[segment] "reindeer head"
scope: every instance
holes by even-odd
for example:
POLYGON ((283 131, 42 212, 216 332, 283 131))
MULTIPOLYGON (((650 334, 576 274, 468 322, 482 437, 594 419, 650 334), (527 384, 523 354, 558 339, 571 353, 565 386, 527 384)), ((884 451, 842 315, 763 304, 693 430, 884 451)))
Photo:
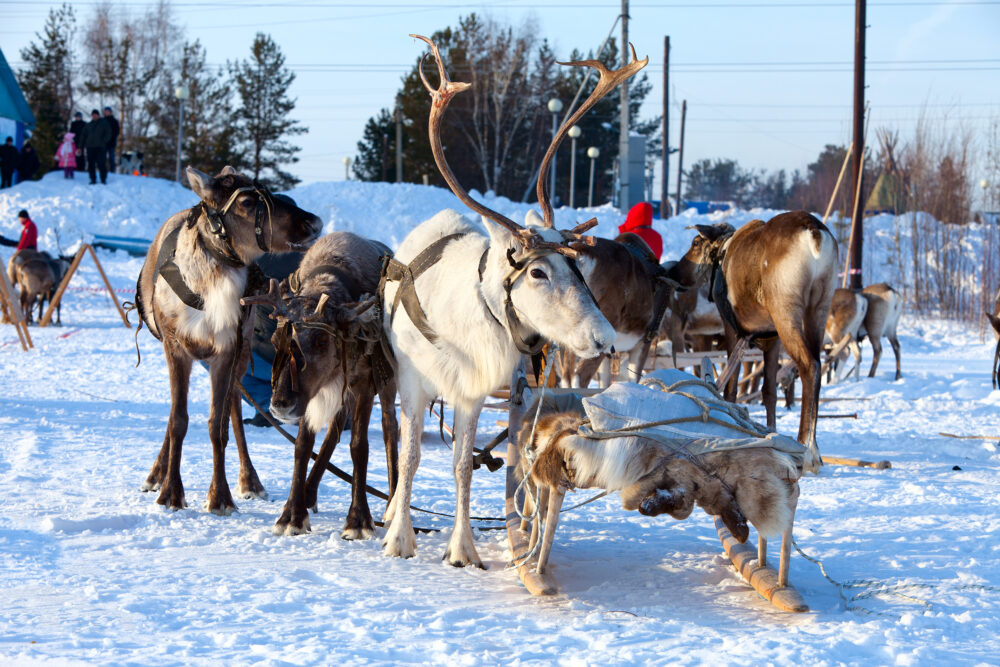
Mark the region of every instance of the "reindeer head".
POLYGON ((322 223, 318 217, 297 207, 294 201, 286 195, 273 195, 265 188, 248 177, 238 173, 231 167, 227 166, 214 178, 191 167, 186 170, 189 183, 201 200, 204 212, 198 223, 207 225, 206 230, 230 249, 245 265, 266 252, 280 252, 306 249, 321 233, 322 223))
POLYGON ((287 423, 294 423, 304 416, 310 420, 310 426, 316 432, 327 424, 330 414, 335 414, 342 404, 347 387, 351 386, 357 373, 369 371, 364 358, 379 341, 381 322, 375 306, 375 296, 367 296, 358 302, 334 303, 327 294, 293 294, 284 282, 280 291, 277 282, 272 280, 270 291, 266 295, 243 300, 248 303, 260 303, 274 308, 271 316, 279 323, 271 340, 276 352, 272 370, 272 393, 270 411, 278 419, 287 423), (315 415, 310 414, 309 404, 317 398, 325 404, 315 415))
POLYGON ((694 225, 699 234, 694 238, 688 251, 668 269, 668 277, 684 288, 697 287, 705 283, 709 280, 714 266, 721 260, 725 245, 736 229, 728 223, 717 223, 713 225, 694 225))
MULTIPOLYGON (((471 199, 458 182, 445 159, 440 138, 440 124, 451 97, 471 87, 468 83, 450 81, 436 45, 427 37, 410 35, 427 43, 437 63, 439 78, 439 87, 433 89, 424 74, 421 60, 419 74, 432 99, 429 126, 430 143, 436 164, 452 191, 468 206, 482 216, 490 237, 489 256, 495 270, 502 261, 507 263, 505 280, 507 328, 518 342, 515 328, 529 328, 540 337, 565 345, 582 358, 596 357, 610 346, 616 335, 609 322, 601 313, 576 264, 577 252, 568 245, 573 241, 594 243, 591 238, 580 235, 597 224, 595 218, 567 232, 553 229, 553 213, 546 190, 546 178, 538 178, 537 190, 542 216, 541 225, 520 226, 504 216, 471 199)), ((543 159, 539 173, 544 175, 558 147, 570 128, 600 99, 647 64, 648 58, 639 61, 632 48, 632 62, 615 71, 608 70, 601 61, 589 60, 559 64, 589 66, 599 71, 600 78, 594 91, 557 132, 543 159)))

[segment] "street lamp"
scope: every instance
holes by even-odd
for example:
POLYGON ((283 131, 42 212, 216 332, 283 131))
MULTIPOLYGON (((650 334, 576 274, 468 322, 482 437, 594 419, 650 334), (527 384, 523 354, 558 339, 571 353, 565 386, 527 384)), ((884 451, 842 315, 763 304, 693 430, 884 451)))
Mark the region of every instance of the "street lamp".
POLYGON ((597 158, 600 154, 599 148, 592 146, 587 149, 587 155, 591 161, 588 196, 588 207, 593 207, 593 190, 595 163, 597 158))
MULTIPOLYGON (((558 126, 558 115, 561 111, 563 107, 562 102, 557 98, 553 98, 548 101, 547 106, 548 110, 553 114, 552 137, 555 138, 558 126)), ((551 185, 549 189, 550 195, 553 199, 555 196, 556 172, 556 156, 553 155, 551 170, 551 185)))
POLYGON ((184 110, 185 101, 190 98, 190 90, 186 84, 182 83, 175 88, 175 97, 180 101, 179 115, 177 151, 176 170, 176 181, 180 183, 181 173, 182 146, 183 134, 184 110))
POLYGON ((574 208, 575 182, 575 168, 576 140, 581 134, 581 129, 575 125, 569 129, 568 134, 571 139, 571 170, 569 196, 569 206, 574 208))
POLYGON ((351 163, 351 157, 347 156, 343 158, 343 163, 345 167, 345 180, 350 180, 349 172, 349 168, 351 163))

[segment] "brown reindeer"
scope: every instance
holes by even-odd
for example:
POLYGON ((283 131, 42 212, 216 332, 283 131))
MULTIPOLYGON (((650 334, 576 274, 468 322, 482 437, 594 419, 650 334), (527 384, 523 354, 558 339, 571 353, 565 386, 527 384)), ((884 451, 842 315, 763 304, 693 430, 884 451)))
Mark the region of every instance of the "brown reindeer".
POLYGON ((850 289, 837 288, 834 292, 825 328, 825 332, 830 341, 832 348, 829 354, 829 362, 831 370, 846 358, 845 349, 849 349, 855 358, 855 379, 860 379, 861 353, 859 341, 863 331, 863 322, 868 312, 868 299, 850 289))
MULTIPOLYGON (((804 467, 808 472, 817 472, 821 462, 815 436, 820 384, 820 359, 825 325, 834 289, 837 249, 836 239, 818 219, 804 211, 781 213, 766 223, 759 220, 751 221, 735 232, 730 225, 697 226, 699 234, 672 272, 672 277, 686 287, 708 282, 726 326, 727 349, 731 352, 749 342, 763 349, 765 362, 763 398, 767 413, 767 427, 773 430, 776 426, 777 374, 780 342, 795 363, 804 388, 798 440, 809 448, 804 467)), ((725 389, 726 400, 735 400, 739 371, 737 367, 725 389)))
POLYGON ((874 378, 882 350, 881 339, 884 335, 889 341, 894 353, 896 362, 895 380, 901 379, 900 347, 897 335, 897 327, 903 306, 901 297, 892 287, 885 283, 879 283, 865 287, 861 295, 867 300, 868 306, 859 337, 868 336, 872 345, 874 356, 872 366, 868 376, 874 378))
MULTIPOLYGON (((661 319, 672 290, 665 271, 641 237, 631 233, 625 233, 613 240, 595 238, 593 244, 578 242, 570 245, 578 252, 580 270, 602 313, 615 329, 616 335, 614 349, 619 353, 628 353, 629 363, 628 380, 638 380, 638 363, 644 346, 648 347, 651 339, 646 336, 659 304, 661 319)), ((571 352, 563 350, 561 357, 564 386, 587 387, 598 367, 607 362, 607 355, 579 361, 571 352)), ((531 212, 528 217, 527 224, 540 224, 540 220, 531 212)), ((609 371, 604 378, 604 385, 610 384, 612 379, 609 371)), ((653 329, 654 335, 659 329, 658 321, 653 329)))
POLYGON ((144 323, 163 344, 170 378, 171 410, 163 445, 142 489, 160 491, 156 502, 172 509, 187 507, 180 472, 181 450, 188 423, 187 396, 192 363, 198 359, 208 361, 212 392, 208 431, 213 449, 213 475, 205 503, 206 509, 217 514, 228 514, 236 509, 225 473, 225 448, 228 437, 227 415, 232 422, 241 462, 238 491, 242 497, 267 497, 247 453, 239 396, 233 391, 234 381, 244 373, 251 348, 244 342, 253 323, 247 309, 241 309, 240 299, 248 289, 248 266, 265 252, 304 249, 318 236, 321 224, 316 216, 297 207, 289 197, 273 194, 228 166, 214 178, 189 167, 186 176, 200 203, 169 218, 160 229, 149 250, 137 284, 136 304, 144 323))
POLYGON ((298 424, 292 482, 288 499, 273 531, 278 535, 295 535, 310 531, 308 508, 315 510, 319 483, 340 437, 348 410, 351 415, 351 456, 354 470, 351 505, 342 534, 343 539, 370 539, 375 533, 365 491, 369 449, 368 426, 376 393, 380 398, 391 495, 395 490, 398 436, 395 408, 396 387, 391 362, 382 343, 381 314, 373 306, 381 271, 381 257, 389 249, 349 232, 335 232, 320 238, 304 256, 298 270, 282 283, 280 295, 276 281, 267 296, 244 300, 272 305, 279 325, 272 339, 276 352, 272 378, 271 414, 281 421, 298 424), (306 471, 317 433, 328 425, 327 434, 307 481, 306 471))
POLYGON ((40 320, 45 299, 49 296, 56 285, 56 277, 49 258, 47 254, 28 249, 17 251, 8 264, 8 276, 12 285, 17 286, 20 291, 19 298, 21 309, 28 323, 33 323, 33 309, 37 304, 40 320))

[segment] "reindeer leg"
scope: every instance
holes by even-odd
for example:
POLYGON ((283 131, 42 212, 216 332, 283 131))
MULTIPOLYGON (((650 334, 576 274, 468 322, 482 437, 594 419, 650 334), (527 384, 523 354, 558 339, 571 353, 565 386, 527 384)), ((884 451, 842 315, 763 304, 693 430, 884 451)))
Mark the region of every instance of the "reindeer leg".
MULTIPOLYGON (((180 472, 182 445, 188 425, 187 399, 192 360, 174 340, 167 338, 164 346, 171 387, 171 410, 167 428, 167 438, 170 444, 157 503, 171 509, 176 510, 187 507, 180 472)), ((157 472, 157 467, 155 463, 150 478, 157 472)))
POLYGON ((764 353, 764 365, 762 398, 766 411, 767 428, 771 431, 776 431, 777 376, 779 352, 781 348, 776 344, 772 344, 764 353))
POLYGON ((273 534, 291 536, 309 532, 311 528, 305 498, 305 485, 306 471, 315 439, 315 434, 307 424, 306 420, 301 418, 295 444, 292 480, 288 498, 281 514, 277 520, 273 529, 273 534))
POLYGON ((859 344, 856 339, 852 339, 849 346, 855 360, 855 380, 856 382, 860 380, 860 373, 862 358, 861 349, 859 344))
POLYGON ((870 334, 869 338, 871 342, 873 350, 873 361, 869 372, 868 377, 872 378, 876 376, 876 371, 882 352, 882 346, 880 336, 870 334))
POLYGON ((210 362, 210 374, 212 390, 210 412, 208 425, 213 454, 213 474, 204 506, 206 510, 218 515, 228 515, 237 509, 232 497, 225 471, 225 450, 229 432, 226 416, 231 411, 233 371, 235 350, 231 349, 212 358, 210 362))
POLYGON ((350 448, 353 468, 352 501, 341 537, 346 540, 371 539, 375 534, 375 528, 368 504, 366 489, 369 452, 368 427, 374 401, 374 389, 370 386, 357 392, 353 414, 350 448))
POLYGON ((383 555, 409 558, 414 556, 416 547, 410 512, 413 479, 420 460, 420 444, 423 428, 423 413, 429 401, 414 370, 407 365, 404 359, 400 359, 399 368, 401 452, 400 459, 399 483, 386 511, 385 520, 390 525, 383 541, 383 555))
POLYGON ((394 380, 386 383, 379 393, 380 406, 382 415, 382 428, 386 454, 387 472, 389 488, 388 493, 390 500, 394 496, 399 477, 399 425, 396 417, 395 402, 397 391, 394 380))
POLYGON ((471 564, 481 569, 485 569, 475 547, 469 517, 473 451, 477 425, 483 401, 480 400, 468 408, 459 404, 455 408, 455 429, 456 439, 453 445, 453 464, 456 487, 456 507, 454 528, 443 559, 457 567, 464 567, 471 564))
POLYGON ((900 344, 894 332, 893 335, 889 336, 889 340, 895 356, 896 368, 895 380, 901 379, 901 366, 900 362, 901 358, 900 353, 900 344))
POLYGON ((243 499, 254 498, 267 499, 268 495, 261 482, 249 456, 242 415, 242 402, 240 397, 234 390, 232 400, 232 406, 230 412, 230 418, 240 460, 240 471, 238 483, 238 495, 243 499))
POLYGON ((170 447, 170 435, 171 429, 168 422, 168 426, 161 449, 146 479, 141 486, 141 491, 146 492, 160 489, 165 477, 170 447))
POLYGON ((817 473, 822 464, 816 440, 816 427, 818 412, 821 372, 820 356, 822 348, 824 322, 822 317, 809 318, 807 312, 802 324, 808 326, 810 321, 814 322, 815 329, 804 331, 779 319, 776 323, 779 336, 786 350, 798 369, 802 384, 802 393, 800 423, 798 434, 798 441, 807 447, 806 457, 803 467, 805 472, 817 473))
POLYGON ((556 530, 559 521, 561 508, 565 493, 560 487, 554 487, 549 490, 546 514, 545 530, 542 539, 542 543, 539 552, 536 571, 541 574, 546 571, 548 561, 551 551, 556 530))
MULTIPOLYGON (((305 486, 305 506, 314 512, 318 512, 318 493, 319 485, 347 423, 347 416, 350 406, 344 405, 331 421, 327 429, 327 433, 309 473, 305 486)), ((306 462, 309 460, 312 450, 306 453, 306 462)))

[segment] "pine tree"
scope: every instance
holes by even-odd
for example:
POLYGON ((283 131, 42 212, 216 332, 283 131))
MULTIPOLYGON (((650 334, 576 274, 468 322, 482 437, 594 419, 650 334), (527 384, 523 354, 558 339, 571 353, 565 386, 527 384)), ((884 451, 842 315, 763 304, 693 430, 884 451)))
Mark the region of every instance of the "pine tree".
POLYGON ((72 40, 75 30, 75 16, 71 7, 65 4, 58 9, 50 9, 42 34, 35 33, 38 41, 21 50, 20 55, 27 65, 18 75, 19 83, 29 105, 36 117, 36 125, 31 138, 43 167, 35 176, 39 178, 54 165, 52 158, 61 141, 73 111, 73 59, 72 40))
POLYGON ((151 175, 173 178, 176 171, 176 146, 178 130, 179 104, 175 94, 176 87, 182 84, 188 86, 189 98, 185 104, 182 156, 182 167, 189 165, 207 173, 217 173, 227 164, 239 170, 246 166, 235 144, 235 129, 231 121, 233 110, 231 88, 222 68, 216 69, 207 66, 205 48, 197 41, 184 44, 179 72, 169 72, 158 95, 148 101, 148 112, 158 130, 143 143, 146 171, 151 175))
POLYGON ((357 178, 363 181, 395 182, 395 153, 396 137, 394 116, 389 109, 383 108, 376 117, 370 118, 365 126, 362 140, 357 143, 358 154, 353 164, 352 170, 357 178))
POLYGON ((237 126, 237 137, 246 147, 248 168, 256 179, 270 188, 284 190, 292 187, 301 180, 280 168, 284 165, 297 163, 296 155, 301 149, 285 140, 288 136, 306 133, 308 129, 287 116, 295 108, 295 100, 288 99, 287 92, 296 75, 284 66, 285 58, 278 46, 268 35, 258 32, 252 46, 250 59, 230 64, 230 72, 238 91, 240 107, 236 110, 237 126))

